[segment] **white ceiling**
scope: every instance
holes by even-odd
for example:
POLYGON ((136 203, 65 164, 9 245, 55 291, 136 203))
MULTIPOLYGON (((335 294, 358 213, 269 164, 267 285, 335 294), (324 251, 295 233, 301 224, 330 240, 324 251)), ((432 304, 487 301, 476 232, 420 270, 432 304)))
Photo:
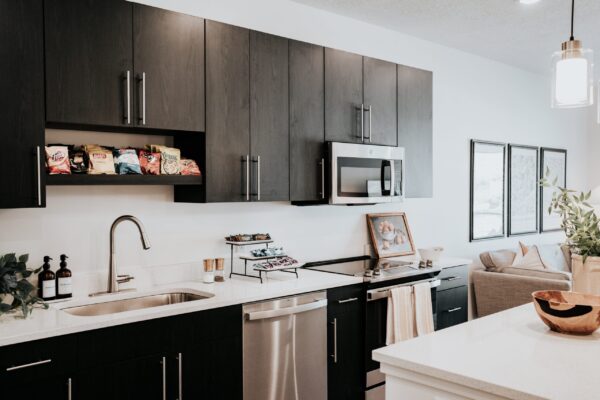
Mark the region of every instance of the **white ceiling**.
MULTIPOLYGON (((550 57, 553 52, 560 49, 560 43, 569 39, 571 0, 541 0, 538 4, 524 5, 515 0, 294 0, 294 1, 411 35, 493 59, 535 72, 544 73, 550 69, 550 57)), ((600 54, 600 0, 576 0, 575 27, 575 37, 583 41, 584 47, 591 48, 600 54)))

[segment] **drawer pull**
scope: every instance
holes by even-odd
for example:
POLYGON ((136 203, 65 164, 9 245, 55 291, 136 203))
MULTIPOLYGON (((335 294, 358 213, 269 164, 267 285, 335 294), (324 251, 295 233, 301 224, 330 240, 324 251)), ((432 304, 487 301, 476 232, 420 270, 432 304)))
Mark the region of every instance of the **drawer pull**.
POLYGON ((9 372, 17 370, 36 366, 51 363, 52 359, 45 359, 47 360, 43 360, 35 362, 7 368, 6 367, 6 371, 9 372))
POLYGON ((342 300, 338 300, 338 304, 342 304, 356 301, 359 299, 356 297, 352 298, 350 298, 342 300))
POLYGON ((444 281, 450 281, 459 280, 463 278, 459 276, 451 276, 453 277, 443 278, 441 279, 444 281))
POLYGON ((450 313, 462 310, 462 307, 457 307, 447 310, 448 313, 450 313))

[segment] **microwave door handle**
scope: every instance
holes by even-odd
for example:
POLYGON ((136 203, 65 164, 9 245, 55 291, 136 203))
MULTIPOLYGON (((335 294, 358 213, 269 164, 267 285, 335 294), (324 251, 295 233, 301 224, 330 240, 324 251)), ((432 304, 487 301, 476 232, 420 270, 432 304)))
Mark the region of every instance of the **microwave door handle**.
POLYGON ((391 164, 389 160, 382 160, 380 176, 381 184, 381 190, 382 196, 386 196, 389 192, 385 189, 385 168, 389 165, 391 168, 391 164))
POLYGON ((394 197, 395 195, 395 163, 394 161, 390 161, 390 197, 394 197))

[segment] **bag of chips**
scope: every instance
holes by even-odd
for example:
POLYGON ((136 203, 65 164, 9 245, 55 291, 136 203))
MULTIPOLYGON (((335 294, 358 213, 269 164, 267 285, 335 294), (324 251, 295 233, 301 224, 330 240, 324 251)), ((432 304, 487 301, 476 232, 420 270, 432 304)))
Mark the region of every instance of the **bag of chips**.
POLYGON ((83 174, 87 173, 88 169, 88 162, 84 151, 81 147, 70 146, 69 151, 69 155, 70 169, 72 174, 83 174))
POLYGON ((118 174, 122 175, 131 174, 142 174, 141 168, 138 156, 136 150, 128 148, 122 149, 115 149, 113 152, 114 160, 115 164, 115 168, 118 174))
POLYGON ((59 145, 54 145, 45 147, 46 159, 47 170, 50 175, 63 174, 71 174, 71 171, 69 163, 69 155, 67 146, 59 145))
POLYGON ((170 175, 175 175, 180 174, 180 161, 181 157, 179 149, 160 145, 149 145, 150 150, 153 152, 161 152, 161 174, 170 175))
POLYGON ((180 163, 180 171, 181 175, 200 176, 201 174, 200 170, 197 164, 194 160, 181 158, 180 163))
POLYGON ((88 174, 97 175, 101 174, 114 175, 115 171, 114 159, 112 151, 106 148, 96 145, 85 145, 85 149, 89 162, 88 174))
POLYGON ((160 175, 161 163, 161 153, 143 150, 139 150, 139 159, 141 170, 143 174, 152 175, 160 175))

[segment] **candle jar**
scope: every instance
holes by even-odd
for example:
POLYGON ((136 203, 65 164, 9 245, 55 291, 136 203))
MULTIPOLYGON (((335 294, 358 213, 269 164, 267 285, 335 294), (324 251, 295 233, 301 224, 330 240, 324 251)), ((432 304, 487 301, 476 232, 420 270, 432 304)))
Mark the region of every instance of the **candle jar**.
POLYGON ((215 281, 214 269, 215 263, 213 259, 204 259, 203 261, 204 267, 203 283, 214 283, 215 281))
POLYGON ((216 268, 215 271, 215 278, 214 278, 216 282, 223 282, 225 281, 224 274, 224 258, 216 258, 215 261, 216 268))

